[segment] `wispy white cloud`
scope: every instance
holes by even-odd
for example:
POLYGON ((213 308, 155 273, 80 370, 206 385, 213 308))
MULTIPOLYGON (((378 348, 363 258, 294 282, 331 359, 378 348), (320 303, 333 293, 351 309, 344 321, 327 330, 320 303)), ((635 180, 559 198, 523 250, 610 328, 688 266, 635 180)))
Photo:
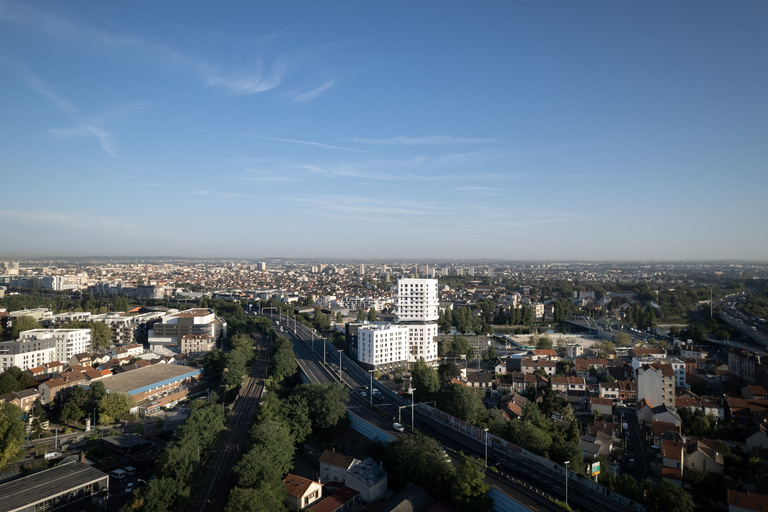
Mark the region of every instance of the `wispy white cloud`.
POLYGON ((287 70, 286 62, 278 58, 274 64, 265 70, 262 62, 257 63, 254 70, 247 72, 226 73, 207 65, 201 65, 195 66, 201 73, 208 86, 220 87, 230 94, 238 96, 263 92, 276 88, 280 85, 287 70))
POLYGON ((200 195, 208 195, 212 193, 211 191, 207 190, 199 190, 195 192, 195 194, 200 195))
POLYGON ((383 139, 361 138, 351 138, 349 142, 365 144, 386 145, 440 145, 463 144, 492 143, 497 139, 485 138, 473 138, 444 135, 437 135, 435 136, 413 137, 402 137, 402 136, 383 139))
POLYGON ((117 158, 117 154, 113 139, 113 135, 107 130, 101 127, 91 124, 83 124, 71 127, 50 129, 49 133, 60 139, 83 138, 95 137, 98 141, 102 149, 114 158, 117 158))
MULTIPOLYGON (((95 137, 104 151, 114 158, 118 157, 112 133, 94 116, 84 116, 67 100, 57 93, 55 89, 27 66, 20 58, 7 51, 0 53, 0 63, 16 75, 19 80, 32 90, 44 98, 65 115, 76 123, 74 127, 55 128, 48 131, 56 137, 65 139, 70 138, 95 137)), ((120 110, 129 111, 136 108, 135 104, 115 111, 115 115, 120 110)))
POLYGON ((294 139, 290 139, 246 134, 245 137, 253 138, 257 139, 291 143, 300 144, 324 148, 331 149, 349 151, 353 152, 366 153, 366 151, 358 149, 338 146, 317 142, 294 139))
POLYGON ((316 98, 320 96, 324 93, 329 89, 335 85, 335 80, 331 80, 315 88, 305 92, 296 94, 293 99, 291 103, 297 103, 311 100, 316 98))
POLYGON ((292 177, 282 174, 278 174, 268 171, 256 169, 245 169, 250 173, 255 174, 255 176, 250 176, 235 178, 240 181, 260 181, 283 182, 298 182, 306 180, 296 177, 292 177))

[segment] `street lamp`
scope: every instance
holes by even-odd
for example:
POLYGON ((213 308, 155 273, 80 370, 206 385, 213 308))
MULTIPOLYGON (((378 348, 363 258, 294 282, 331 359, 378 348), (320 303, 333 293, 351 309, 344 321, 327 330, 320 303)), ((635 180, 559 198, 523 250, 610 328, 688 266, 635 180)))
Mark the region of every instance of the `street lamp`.
POLYGON ((338 349, 339 355, 339 370, 340 382, 343 382, 342 373, 342 355, 343 349, 338 349))
POLYGON ((488 428, 484 428, 485 436, 485 466, 487 469, 488 465, 488 428))
POLYGON ((564 462, 565 468, 565 502, 566 508, 568 505, 568 465, 571 461, 566 461, 564 462))
POLYGON ((412 395, 412 415, 411 413, 412 419, 412 433, 414 430, 414 421, 415 411, 414 407, 415 403, 415 394, 416 388, 411 388, 409 389, 412 395))
POLYGON ((375 370, 376 369, 372 369, 368 371, 370 379, 369 392, 369 397, 370 407, 372 407, 373 385, 372 387, 372 374, 375 370))

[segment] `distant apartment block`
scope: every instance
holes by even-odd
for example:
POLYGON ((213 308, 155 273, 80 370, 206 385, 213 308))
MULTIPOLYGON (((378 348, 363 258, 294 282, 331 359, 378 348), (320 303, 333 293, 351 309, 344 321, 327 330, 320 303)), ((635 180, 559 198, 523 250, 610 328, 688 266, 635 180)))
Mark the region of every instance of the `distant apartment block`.
POLYGON ((25 342, 27 341, 51 339, 54 340, 56 352, 55 360, 63 361, 67 361, 76 354, 84 353, 90 350, 91 346, 91 333, 90 329, 35 329, 21 332, 19 341, 25 342))
POLYGON ((87 321, 102 322, 108 324, 112 332, 111 341, 113 345, 120 346, 134 344, 138 342, 142 334, 146 332, 147 326, 152 324, 162 318, 165 313, 159 312, 151 312, 139 315, 126 315, 122 313, 110 313, 90 316, 87 321))
POLYGON ((675 375, 670 364, 656 363, 652 365, 645 364, 638 369, 636 377, 637 389, 637 401, 645 400, 652 408, 663 405, 671 408, 675 408, 675 375))
POLYGON ((22 370, 22 371, 51 362, 56 360, 56 340, 52 338, 30 339, 0 342, 0 372, 4 372, 9 368, 14 366, 22 370))
POLYGON ((374 369, 389 372, 400 366, 407 366, 408 356, 408 345, 409 327, 395 324, 376 323, 361 325, 357 331, 358 339, 357 354, 358 361, 368 369, 374 369))
POLYGON ((671 357, 638 356, 637 356, 632 358, 632 368, 635 373, 642 365, 659 363, 660 364, 668 364, 673 370, 675 377, 675 386, 680 387, 687 387, 686 380, 686 367, 685 362, 677 358, 671 357))
POLYGON ((186 354, 204 354, 216 347, 216 342, 214 337, 209 335, 200 335, 189 334, 181 336, 180 352, 186 354))
POLYGON ((187 335, 208 336, 213 338, 217 344, 226 334, 226 323, 216 315, 212 309, 204 308, 195 308, 162 317, 161 321, 153 325, 148 337, 150 349, 167 348, 179 351, 181 347, 181 341, 183 336, 187 335))

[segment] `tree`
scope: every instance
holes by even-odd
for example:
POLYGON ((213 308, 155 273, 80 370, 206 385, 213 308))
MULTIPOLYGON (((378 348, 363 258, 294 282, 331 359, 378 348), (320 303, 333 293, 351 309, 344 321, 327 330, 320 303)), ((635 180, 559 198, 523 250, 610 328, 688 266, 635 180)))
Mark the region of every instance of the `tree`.
POLYGON ((343 323, 343 316, 341 312, 342 311, 338 311, 336 315, 336 318, 335 322, 339 324, 343 323))
POLYGON ((660 512, 694 512, 696 507, 689 493, 685 490, 667 482, 662 481, 661 484, 654 486, 649 493, 647 499, 647 503, 650 507, 660 512))
POLYGON ((454 336, 449 348, 448 353, 449 356, 454 357, 464 356, 468 359, 472 359, 474 356, 474 348, 470 344, 467 339, 461 336, 455 335, 454 336))
POLYGON ((552 341, 549 337, 543 336, 537 340, 536 344, 536 348, 540 350, 551 350, 553 347, 553 343, 552 341))
POLYGON ((240 460, 234 469, 238 479, 238 485, 242 487, 253 487, 259 482, 280 479, 293 467, 294 450, 293 441, 289 427, 280 421, 274 420, 269 420, 255 424, 251 431, 251 437, 253 441, 253 446, 240 460))
POLYGON ((294 393, 305 398, 308 405, 313 426, 313 431, 329 428, 336 425, 340 420, 346 416, 346 404, 349 400, 349 390, 341 383, 329 383, 325 384, 303 384, 297 388, 294 393))
POLYGON ((101 322, 90 322, 91 336, 91 344, 94 349, 101 349, 110 348, 112 345, 112 331, 108 324, 101 322))
POLYGON ((367 318, 369 322, 376 322, 377 317, 377 313, 374 307, 372 306, 371 306, 368 312, 367 318))
POLYGON ((40 324, 33 317, 29 316, 19 316, 13 320, 13 323, 9 331, 11 338, 16 339, 18 338, 20 333, 29 330, 41 328, 40 324))
POLYGON ((399 437, 387 446, 387 464, 406 480, 425 487, 436 496, 445 496, 450 492, 451 484, 454 478, 455 471, 450 461, 445 455, 440 444, 433 438, 417 433, 413 435, 399 437))
POLYGON ((363 322, 365 319, 365 313, 363 309, 361 308, 359 309, 358 310, 356 320, 359 322, 363 322))
POLYGON ((231 491, 225 512, 283 512, 287 510, 285 505, 286 495, 285 487, 281 480, 260 482, 254 488, 246 488, 236 487, 231 491))
POLYGON ((448 382, 460 375, 460 371, 457 365, 452 361, 446 361, 448 362, 441 363, 438 368, 438 373, 442 382, 448 382))
POLYGON ((113 298, 112 303, 112 310, 116 312, 127 312, 130 307, 127 300, 125 296, 118 295, 113 298))
POLYGON ((438 408, 469 423, 478 424, 485 416, 486 410, 479 395, 472 389, 457 384, 453 384, 446 389, 442 389, 438 395, 437 402, 438 408))
POLYGON ((415 364, 412 371, 412 387, 416 389, 421 401, 431 401, 440 389, 440 379, 437 371, 433 368, 425 363, 424 359, 420 358, 415 364))
POLYGON ((451 501, 460 510, 468 512, 481 512, 491 509, 491 499, 485 496, 491 487, 484 483, 485 471, 484 464, 481 460, 464 455, 457 471, 461 478, 454 478, 451 487, 451 501))
POLYGON ((135 402, 131 396, 124 392, 119 391, 115 391, 107 394, 99 401, 99 410, 100 418, 103 423, 111 423, 122 419, 129 414, 132 408, 135 407, 135 402))
POLYGON ((292 345, 287 338, 281 336, 275 341, 274 353, 271 366, 271 376, 277 383, 281 382, 286 378, 292 375, 297 371, 298 367, 292 345))
POLYGON ((487 362, 493 362, 497 360, 498 356, 496 352, 495 348, 492 344, 483 354, 483 360, 487 362))
POLYGON ((629 334, 627 333, 622 332, 617 335, 616 340, 617 344, 621 347, 630 346, 631 342, 631 338, 629 334))
POLYGON ((25 429, 23 419, 22 421, 23 411, 17 406, 9 402, 3 401, 0 404, 0 471, 5 471, 9 463, 13 462, 22 456, 22 448, 25 437, 25 429))

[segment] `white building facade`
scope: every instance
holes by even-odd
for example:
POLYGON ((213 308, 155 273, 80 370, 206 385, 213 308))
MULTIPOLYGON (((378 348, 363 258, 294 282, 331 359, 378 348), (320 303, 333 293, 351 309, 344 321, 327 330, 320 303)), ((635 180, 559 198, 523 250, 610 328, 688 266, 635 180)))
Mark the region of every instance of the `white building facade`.
POLYGON ((91 348, 91 333, 90 329, 35 329, 21 332, 19 340, 24 341, 51 339, 55 340, 56 360, 64 362, 69 361, 74 355, 89 352, 91 348))
POLYGON ((376 323, 363 325, 358 330, 358 360, 362 363, 378 370, 391 371, 400 366, 405 365, 408 359, 408 338, 409 332, 408 327, 394 324, 376 323))
POLYGON ((438 283, 437 279, 403 278, 398 280, 395 304, 395 323, 407 327, 408 331, 408 363, 414 363, 422 358, 427 362, 435 361, 438 356, 436 337, 438 332, 437 320, 439 316, 438 283))
POLYGON ((12 341, 0 342, 0 373, 14 366, 23 371, 38 366, 55 361, 56 359, 56 341, 52 338, 39 339, 15 340, 12 341))

